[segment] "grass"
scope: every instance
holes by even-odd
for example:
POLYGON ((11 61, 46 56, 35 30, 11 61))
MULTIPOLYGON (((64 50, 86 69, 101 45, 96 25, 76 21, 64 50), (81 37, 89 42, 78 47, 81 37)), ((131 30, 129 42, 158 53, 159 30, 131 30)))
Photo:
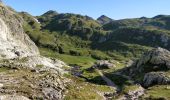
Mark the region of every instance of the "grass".
POLYGON ((103 100, 103 98, 101 94, 105 92, 109 92, 113 93, 116 91, 111 88, 107 86, 97 85, 91 84, 87 82, 82 81, 77 78, 70 76, 69 78, 73 79, 72 80, 72 81, 71 85, 68 85, 67 90, 68 88, 68 92, 64 95, 66 95, 64 99, 65 100, 103 100))
POLYGON ((40 48, 40 51, 41 55, 45 56, 59 59, 70 65, 74 65, 72 64, 76 65, 81 66, 84 68, 91 67, 96 60, 90 57, 86 56, 73 56, 64 54, 60 54, 51 50, 43 48, 40 48))
POLYGON ((126 86, 128 85, 124 86, 123 93, 127 94, 129 91, 134 91, 140 87, 137 85, 130 85, 126 86))
POLYGON ((34 95, 35 94, 37 94, 38 95, 40 91, 37 90, 39 89, 36 90, 30 87, 30 84, 32 84, 36 85, 34 84, 39 78, 40 80, 39 75, 39 74, 34 73, 27 69, 22 69, 14 71, 12 71, 14 69, 6 68, 8 69, 3 69, 3 71, 6 70, 4 71, 8 70, 12 70, 10 72, 6 73, 3 73, 2 75, 10 80, 13 80, 5 83, 4 82, 4 86, 3 88, 8 91, 8 90, 11 91, 9 90, 14 90, 18 93, 16 94, 27 96, 25 97, 30 97, 34 95))
POLYGON ((9 70, 9 68, 7 67, 0 67, 0 73, 3 72, 5 72, 9 70))
POLYGON ((111 73, 107 73, 106 75, 105 73, 105 76, 112 80, 114 82, 116 82, 114 83, 120 87, 124 87, 122 86, 130 84, 129 80, 119 75, 116 75, 111 73))
POLYGON ((165 100, 170 100, 170 85, 156 85, 158 86, 154 86, 149 88, 148 89, 146 92, 145 98, 157 99, 162 98, 167 99, 165 100))

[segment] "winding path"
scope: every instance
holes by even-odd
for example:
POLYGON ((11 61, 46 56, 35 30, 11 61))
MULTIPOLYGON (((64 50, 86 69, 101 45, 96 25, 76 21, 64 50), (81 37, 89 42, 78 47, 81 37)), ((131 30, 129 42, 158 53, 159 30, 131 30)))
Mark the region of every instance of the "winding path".
POLYGON ((97 71, 98 73, 107 84, 109 86, 113 87, 116 91, 120 91, 119 87, 111 80, 104 75, 99 69, 96 69, 96 73, 97 71))

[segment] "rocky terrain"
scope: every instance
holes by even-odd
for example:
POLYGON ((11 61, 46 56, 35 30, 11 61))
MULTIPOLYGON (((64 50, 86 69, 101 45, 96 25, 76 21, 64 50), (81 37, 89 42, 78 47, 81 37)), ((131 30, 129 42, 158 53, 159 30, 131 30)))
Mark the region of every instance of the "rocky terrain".
POLYGON ((4 58, 10 59, 18 57, 18 56, 23 57, 38 55, 39 53, 38 49, 35 45, 30 39, 24 32, 23 28, 22 27, 23 20, 17 13, 13 11, 2 3, 0 5, 0 12, 1 16, 0 21, 0 33, 1 31, 0 38, 1 38, 0 41, 1 48, 0 49, 1 52, 0 53, 1 58, 6 59, 4 58))
POLYGON ((39 16, 33 16, 25 12, 17 12, 11 8, 0 2, 0 100, 113 100, 166 100, 170 100, 170 53, 169 49, 170 45, 170 33, 169 22, 170 16, 166 16, 162 15, 151 18, 145 18, 145 17, 133 19, 114 20, 104 15, 103 15, 96 20, 88 16, 84 16, 77 14, 65 13, 61 13, 51 10, 39 16))
POLYGON ((0 90, 0 100, 21 100, 38 99, 36 100, 44 99, 53 100, 62 99, 63 97, 63 93, 65 89, 65 82, 63 77, 62 79, 62 74, 66 72, 61 68, 68 66, 63 62, 56 59, 45 58, 45 57, 40 56, 40 54, 38 48, 34 43, 24 31, 22 26, 24 21, 23 20, 15 11, 1 3, 0 4, 0 48, 0 82, 1 85, 0 90))
MULTIPOLYGON (((126 68, 122 70, 122 74, 124 74, 132 78, 134 78, 132 79, 137 82, 134 82, 140 84, 147 90, 144 91, 149 91, 146 89, 152 87, 157 86, 161 86, 159 87, 166 85, 168 88, 170 85, 170 74, 169 63, 170 59, 169 55, 170 53, 169 51, 162 48, 158 48, 154 49, 145 53, 140 59, 135 62, 129 67, 126 68)), ((166 100, 170 99, 169 98, 169 96, 163 98, 166 100)), ((151 97, 151 99, 155 99, 153 98, 151 97)), ((170 91, 169 89, 168 91, 170 91)))

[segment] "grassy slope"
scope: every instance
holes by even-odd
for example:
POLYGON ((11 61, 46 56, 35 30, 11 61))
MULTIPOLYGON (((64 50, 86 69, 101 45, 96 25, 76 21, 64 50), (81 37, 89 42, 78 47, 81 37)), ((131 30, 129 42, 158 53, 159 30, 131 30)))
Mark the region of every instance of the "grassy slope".
POLYGON ((40 47, 40 51, 41 55, 54 58, 57 58, 67 63, 68 64, 72 65, 73 64, 74 64, 85 67, 90 67, 96 60, 90 57, 86 56, 73 56, 65 54, 60 54, 49 49, 41 48, 40 47))
POLYGON ((170 99, 170 94, 169 96, 170 92, 170 85, 159 85, 151 87, 146 91, 145 99, 146 98, 156 99, 157 97, 157 99, 160 98, 164 98, 168 100, 170 99))

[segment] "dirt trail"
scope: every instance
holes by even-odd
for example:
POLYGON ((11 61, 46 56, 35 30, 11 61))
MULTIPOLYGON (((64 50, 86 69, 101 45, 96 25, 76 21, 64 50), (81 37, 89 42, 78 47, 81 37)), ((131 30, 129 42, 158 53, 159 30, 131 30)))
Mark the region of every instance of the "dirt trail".
POLYGON ((104 75, 99 69, 96 69, 96 70, 98 73, 107 84, 107 85, 112 87, 115 88, 116 91, 120 91, 119 87, 111 80, 104 75))

